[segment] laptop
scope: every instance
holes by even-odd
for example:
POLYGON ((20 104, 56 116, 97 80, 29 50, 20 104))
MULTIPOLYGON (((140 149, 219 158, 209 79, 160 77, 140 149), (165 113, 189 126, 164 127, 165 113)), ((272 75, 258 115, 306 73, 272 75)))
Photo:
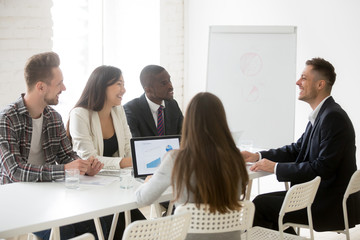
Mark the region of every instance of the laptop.
POLYGON ((158 169, 165 154, 169 151, 173 149, 180 149, 180 135, 166 135, 164 136, 136 137, 131 138, 130 142, 131 146, 132 160, 134 172, 134 177, 137 179, 145 179, 147 175, 152 175, 158 169))

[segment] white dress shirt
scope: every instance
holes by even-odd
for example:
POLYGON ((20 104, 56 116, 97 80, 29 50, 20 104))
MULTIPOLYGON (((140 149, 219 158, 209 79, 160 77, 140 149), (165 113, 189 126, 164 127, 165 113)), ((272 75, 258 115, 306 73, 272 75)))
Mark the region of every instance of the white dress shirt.
MULTIPOLYGON (((145 93, 145 97, 149 105, 152 115, 154 119, 155 125, 157 128, 157 120, 158 110, 160 106, 160 105, 157 104, 151 101, 146 95, 145 93)), ((165 110, 165 104, 164 99, 161 104, 165 110)), ((164 118, 164 112, 163 114, 163 120, 164 118)), ((165 127, 165 123, 164 121, 164 125, 165 127)))

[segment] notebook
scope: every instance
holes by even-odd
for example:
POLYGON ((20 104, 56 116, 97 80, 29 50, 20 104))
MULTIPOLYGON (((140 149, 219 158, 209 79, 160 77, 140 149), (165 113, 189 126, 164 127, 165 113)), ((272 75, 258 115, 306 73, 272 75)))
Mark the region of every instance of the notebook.
POLYGON ((135 178, 143 178, 149 175, 152 175, 160 165, 164 155, 169 151, 173 149, 179 149, 180 145, 180 135, 166 135, 164 136, 138 137, 131 138, 130 142, 131 146, 132 159, 135 178))

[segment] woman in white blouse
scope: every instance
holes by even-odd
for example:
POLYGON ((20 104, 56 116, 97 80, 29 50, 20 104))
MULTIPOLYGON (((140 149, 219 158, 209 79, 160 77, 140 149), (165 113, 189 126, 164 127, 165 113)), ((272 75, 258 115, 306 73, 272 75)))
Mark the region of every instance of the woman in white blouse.
MULTIPOLYGON (((67 124, 67 132, 68 136, 72 141, 74 151, 83 158, 93 156, 104 164, 104 169, 118 169, 132 166, 132 162, 130 156, 130 141, 131 135, 123 108, 121 105, 122 98, 125 92, 124 81, 121 70, 112 66, 100 66, 92 72, 84 89, 79 100, 71 111, 69 120, 67 124)), ((121 239, 125 225, 124 213, 120 213, 114 239, 121 239)), ((101 218, 104 234, 106 237, 111 226, 112 215, 101 218)), ((131 211, 131 220, 135 220, 146 219, 137 208, 136 209, 131 211)))
MULTIPOLYGON (((144 205, 150 204, 156 200, 171 185, 175 196, 176 204, 194 203, 198 206, 203 203, 209 205, 209 210, 213 212, 217 211, 224 214, 230 210, 240 209, 240 205, 239 200, 245 198, 245 191, 248 180, 248 175, 244 160, 231 135, 227 122, 224 108, 219 98, 210 93, 205 92, 203 93, 198 93, 190 102, 187 108, 182 129, 181 145, 179 150, 173 150, 168 152, 163 159, 159 168, 151 178, 136 191, 137 202, 144 205)), ((188 234, 186 239, 240 239, 240 232, 229 232, 231 233, 211 234, 188 234)))
POLYGON ((70 117, 68 123, 67 132, 72 141, 74 151, 82 158, 86 158, 93 156, 104 164, 104 169, 117 169, 132 166, 130 147, 130 141, 131 135, 123 108, 121 105, 122 97, 126 91, 124 85, 124 80, 120 69, 110 66, 100 66, 93 71, 86 85, 80 98, 70 113, 70 117))

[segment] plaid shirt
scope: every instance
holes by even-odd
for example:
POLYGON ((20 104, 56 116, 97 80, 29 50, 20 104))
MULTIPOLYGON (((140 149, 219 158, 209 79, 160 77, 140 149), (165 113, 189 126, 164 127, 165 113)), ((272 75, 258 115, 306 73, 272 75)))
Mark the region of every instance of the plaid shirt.
POLYGON ((43 114, 42 139, 43 139, 42 146, 44 150, 45 165, 35 165, 27 163, 30 150, 32 134, 32 120, 24 103, 22 95, 18 100, 1 111, 0 116, 0 184, 5 184, 19 181, 24 182, 49 181, 56 179, 64 178, 64 164, 71 162, 78 157, 72 149, 71 143, 67 137, 61 117, 54 109, 48 106, 44 110, 43 114))

